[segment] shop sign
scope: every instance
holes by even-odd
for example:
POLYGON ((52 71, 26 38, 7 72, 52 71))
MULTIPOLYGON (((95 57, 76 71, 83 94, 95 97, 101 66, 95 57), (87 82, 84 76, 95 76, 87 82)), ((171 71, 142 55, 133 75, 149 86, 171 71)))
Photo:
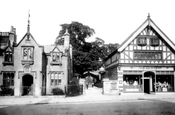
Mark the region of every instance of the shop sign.
POLYGON ((172 71, 175 69, 172 67, 125 67, 127 68, 123 68, 123 70, 128 70, 126 69, 133 70, 163 70, 166 71, 164 70, 172 71))

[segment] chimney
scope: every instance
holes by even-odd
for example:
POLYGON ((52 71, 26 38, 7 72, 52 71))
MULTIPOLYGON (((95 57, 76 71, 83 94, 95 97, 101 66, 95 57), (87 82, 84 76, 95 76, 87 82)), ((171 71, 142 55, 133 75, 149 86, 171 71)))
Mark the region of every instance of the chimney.
POLYGON ((16 27, 15 29, 12 25, 11 28, 10 33, 16 34, 16 27))
POLYGON ((69 35, 67 28, 66 31, 63 36, 64 40, 64 47, 67 51, 69 49, 70 41, 70 33, 69 35))

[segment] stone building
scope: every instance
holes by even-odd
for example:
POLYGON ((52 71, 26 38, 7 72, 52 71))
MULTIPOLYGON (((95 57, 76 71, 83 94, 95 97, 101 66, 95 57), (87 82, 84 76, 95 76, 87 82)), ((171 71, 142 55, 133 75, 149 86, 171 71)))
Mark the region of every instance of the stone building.
POLYGON ((69 78, 70 80, 71 71, 72 53, 72 49, 69 43, 69 32, 68 34, 67 30, 63 36, 64 40, 64 45, 54 45, 42 46, 38 44, 30 32, 30 25, 28 24, 27 32, 24 36, 19 43, 16 42, 17 40, 15 28, 12 27, 11 31, 9 32, 0 32, 0 86, 2 85, 5 87, 10 87, 15 90, 14 91, 14 95, 17 96, 29 95, 38 96, 49 94, 51 94, 52 89, 56 87, 60 88, 65 92, 67 88, 68 82, 69 78))
POLYGON ((106 58, 105 63, 105 67, 106 71, 105 76, 111 80, 117 80, 118 87, 122 93, 153 93, 170 92, 174 92, 175 86, 175 45, 163 32, 152 20, 148 14, 148 18, 129 36, 118 48, 118 49, 113 52, 106 58))

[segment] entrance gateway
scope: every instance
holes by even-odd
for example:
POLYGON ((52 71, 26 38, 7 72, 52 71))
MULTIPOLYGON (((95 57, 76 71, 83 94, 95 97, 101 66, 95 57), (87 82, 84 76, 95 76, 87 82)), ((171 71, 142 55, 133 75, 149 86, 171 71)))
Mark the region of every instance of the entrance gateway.
POLYGON ((27 74, 23 76, 22 79, 22 95, 24 96, 29 95, 33 95, 33 88, 34 90, 33 83, 33 76, 29 74, 27 74))
POLYGON ((155 93, 155 73, 151 71, 148 71, 144 73, 143 82, 144 89, 144 93, 150 94, 151 93, 155 93))

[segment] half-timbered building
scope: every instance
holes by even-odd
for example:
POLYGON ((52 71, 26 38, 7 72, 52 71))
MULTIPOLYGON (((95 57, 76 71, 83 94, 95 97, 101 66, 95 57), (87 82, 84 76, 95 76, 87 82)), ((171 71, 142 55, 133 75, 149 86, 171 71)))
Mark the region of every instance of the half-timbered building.
POLYGON ((119 88, 121 92, 126 93, 136 92, 145 93, 170 92, 174 92, 175 86, 174 81, 175 83, 175 45, 152 20, 148 14, 148 18, 122 43, 118 48, 118 49, 113 52, 106 58, 105 62, 105 66, 106 72, 105 76, 112 80, 114 79, 118 81, 119 88))

